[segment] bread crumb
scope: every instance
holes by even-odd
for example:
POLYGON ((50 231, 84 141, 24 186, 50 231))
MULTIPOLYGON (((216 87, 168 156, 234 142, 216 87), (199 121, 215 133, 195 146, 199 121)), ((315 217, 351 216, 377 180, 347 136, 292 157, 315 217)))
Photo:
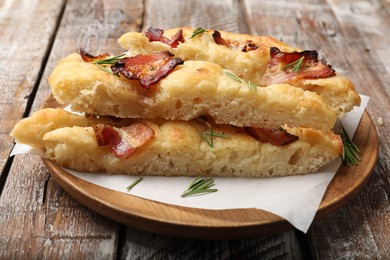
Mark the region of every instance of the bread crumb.
POLYGON ((384 125, 384 121, 382 117, 379 117, 377 120, 378 124, 382 126, 384 125))

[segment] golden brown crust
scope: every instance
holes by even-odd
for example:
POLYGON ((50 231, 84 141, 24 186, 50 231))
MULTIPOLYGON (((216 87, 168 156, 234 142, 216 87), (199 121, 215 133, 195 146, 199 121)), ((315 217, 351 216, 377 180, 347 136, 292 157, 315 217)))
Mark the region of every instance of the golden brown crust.
POLYGON ((79 126, 83 127, 91 125, 94 123, 111 124, 115 122, 109 119, 110 118, 103 117, 99 119, 93 116, 85 117, 70 113, 62 109, 47 108, 45 109, 41 109, 34 113, 32 117, 27 118, 20 121, 16 124, 10 134, 11 136, 16 137, 17 135, 17 141, 21 143, 25 143, 38 148, 43 148, 42 143, 42 139, 45 133, 49 132, 55 129, 68 126, 79 126))
MULTIPOLYGON (((110 123, 110 119, 100 118, 86 118, 68 113, 59 109, 43 109, 18 123, 12 133, 17 141, 44 148, 46 157, 65 167, 88 172, 104 171, 110 173, 124 173, 134 175, 194 176, 205 175, 211 176, 266 177, 309 173, 315 171, 320 167, 336 158, 340 155, 341 142, 339 137, 329 132, 325 133, 317 130, 298 128, 286 129, 299 137, 299 140, 291 144, 279 147, 257 141, 240 128, 226 125, 216 125, 211 123, 212 128, 215 133, 223 133, 229 138, 222 138, 214 137, 214 146, 213 150, 199 135, 210 127, 201 120, 182 121, 142 120, 156 132, 154 138, 139 148, 127 159, 121 159, 115 156, 107 146, 98 146, 91 125, 105 121, 110 123), (21 126, 28 127, 30 138, 26 138, 21 126), (45 127, 51 123, 51 118, 57 118, 57 122, 50 128, 45 127), (40 140, 35 136, 41 136, 40 140)), ((125 119, 118 121, 111 120, 112 124, 116 126, 130 124, 140 120, 132 119, 125 119)))
POLYGON ((322 98, 315 93, 307 91, 285 84, 277 84, 255 90, 250 89, 246 81, 238 82, 227 76, 225 71, 217 64, 204 61, 188 61, 178 67, 150 90, 146 90, 140 87, 137 81, 115 76, 101 70, 93 64, 82 61, 78 54, 73 54, 60 61, 50 76, 49 82, 54 96, 60 103, 70 103, 75 110, 102 115, 113 115, 118 117, 151 118, 159 117, 171 120, 189 120, 202 115, 210 115, 218 124, 230 124, 238 126, 275 127, 286 124, 292 127, 307 127, 324 130, 328 130, 333 127, 336 119, 335 113, 325 102, 322 98))
MULTIPOLYGON (((232 50, 225 46, 216 44, 211 35, 214 31, 211 29, 193 38, 189 39, 195 28, 174 28, 165 31, 165 35, 169 37, 181 29, 183 30, 183 35, 185 39, 184 43, 179 44, 177 48, 171 48, 167 45, 160 42, 151 42, 145 37, 144 33, 130 32, 123 35, 118 41, 121 46, 130 52, 130 54, 145 53, 168 50, 184 60, 204 60, 214 62, 232 71, 240 77, 247 81, 250 81, 260 86, 262 78, 270 58, 270 47, 276 47, 285 52, 301 51, 298 49, 290 46, 269 36, 256 36, 245 34, 237 34, 221 31, 222 38, 243 42, 251 40, 259 47, 255 50, 244 52, 237 50, 232 50)), ((310 80, 299 80, 288 83, 306 90, 313 91, 321 95, 330 106, 336 111, 337 115, 341 116, 360 104, 360 97, 356 92, 352 83, 346 78, 339 74, 330 78, 310 80)))

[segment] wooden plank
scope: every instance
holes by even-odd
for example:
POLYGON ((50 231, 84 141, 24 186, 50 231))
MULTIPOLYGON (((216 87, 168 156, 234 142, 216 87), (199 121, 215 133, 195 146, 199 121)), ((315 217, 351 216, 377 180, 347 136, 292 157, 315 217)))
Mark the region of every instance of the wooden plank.
MULTIPOLYGON (((68 195, 53 181, 41 162, 40 158, 28 155, 15 156, 14 161, 9 173, 0 202, 0 222, 3 226, 0 230, 0 259, 29 258, 39 258, 56 259, 60 258, 81 259, 112 259, 116 257, 120 225, 97 214, 83 206, 68 195)), ((47 79, 55 64, 61 58, 83 47, 92 52, 109 51, 123 52, 115 40, 127 30, 139 30, 142 14, 142 2, 136 1, 114 1, 102 0, 80 1, 68 1, 49 59, 42 77, 32 110, 37 110, 43 102, 50 90, 47 83, 47 79)), ((43 8, 36 14, 45 17, 45 11, 51 12, 43 8)), ((27 59, 26 66, 31 65, 31 61, 27 59)), ((35 36, 45 38, 44 34, 35 36)))
MULTIPOLYGON (((277 1, 259 4, 254 1, 246 1, 239 5, 235 2, 194 3, 188 11, 191 15, 183 17, 183 12, 176 7, 187 8, 179 3, 173 4, 167 1, 163 5, 147 0, 148 8, 155 11, 146 14, 148 18, 143 27, 147 29, 148 25, 161 26, 147 21, 159 18, 166 28, 183 25, 210 27, 233 31, 238 31, 246 27, 248 31, 274 35, 303 48, 320 49, 321 55, 327 57, 328 61, 359 83, 358 89, 371 94, 371 87, 379 103, 370 105, 369 111, 383 116, 388 121, 383 111, 388 111, 388 89, 384 83, 388 76, 388 66, 371 60, 386 54, 384 46, 373 56, 371 48, 363 57, 359 56, 361 50, 372 44, 369 40, 373 35, 362 37, 363 29, 355 28, 356 24, 352 23, 353 31, 340 26, 326 3, 317 1, 310 5, 306 2, 289 5, 290 1, 277 1), (236 19, 237 10, 223 9, 230 5, 235 8, 242 6, 246 7, 248 24, 230 23, 229 19, 236 19), (361 69, 368 69, 368 74, 361 73, 361 69), (182 19, 188 23, 183 23, 175 24, 182 19), (351 36, 347 41, 343 34, 351 36), (206 22, 202 23, 202 14, 206 22), (358 40, 363 37, 364 41, 358 40)), ((99 216, 81 206, 62 191, 48 176, 39 160, 26 155, 16 158, 3 194, 0 200, 0 208, 3 213, 0 219, 5 228, 1 229, 0 252, 6 252, 0 258, 13 258, 19 256, 34 256, 41 258, 59 258, 69 253, 73 258, 96 257, 112 258, 116 256, 115 246, 118 240, 118 225, 99 216), (16 198, 15 194, 21 194, 16 198)), ((367 187, 356 199, 356 204, 342 209, 349 211, 340 217, 328 218, 313 227, 310 233, 313 243, 314 255, 318 257, 328 256, 332 258, 343 257, 342 250, 353 256, 387 256, 381 253, 388 251, 388 220, 384 219, 388 210, 389 178, 388 133, 379 127, 382 141, 381 148, 381 159, 373 179, 367 187), (336 243, 331 239, 336 236, 336 243)), ((192 258, 199 257, 226 258, 231 256, 264 258, 278 256, 300 259, 303 255, 299 238, 292 232, 270 237, 235 241, 201 241, 170 238, 128 228, 126 239, 120 252, 122 257, 163 257, 192 258)), ((46 81, 49 72, 59 58, 71 51, 77 51, 77 47, 84 47, 92 52, 117 50, 105 48, 104 43, 114 43, 113 31, 101 33, 97 29, 119 26, 121 30, 128 31, 115 22, 123 13, 110 1, 90 1, 83 3, 69 2, 70 15, 61 27, 54 49, 42 81, 33 110, 37 109, 49 91, 46 81), (112 23, 105 23, 106 17, 114 17, 112 23), (117 10, 106 13, 106 8, 117 10), (99 18, 83 19, 83 16, 99 18), (94 6, 93 10, 88 10, 89 6, 94 6), (106 37, 113 40, 105 42, 106 37)), ((129 30, 138 30, 137 24, 142 24, 136 18, 133 26, 129 30)), ((388 13, 380 9, 382 17, 388 17, 388 13)), ((134 5, 121 3, 122 7, 134 5)), ((134 11, 139 18, 142 13, 134 11)))
POLYGON ((332 13, 329 5, 320 0, 312 1, 269 1, 261 3, 255 0, 245 0, 244 2, 247 9, 247 15, 249 22, 249 30, 252 34, 263 35, 269 35, 285 42, 290 45, 303 49, 318 50, 320 57, 324 58, 339 72, 344 72, 349 65, 344 55, 339 55, 346 48, 341 35, 337 33, 339 26, 332 13))
MULTIPOLYGON (((16 122, 23 117, 30 95, 33 91, 36 81, 38 80, 46 58, 47 53, 51 43, 51 38, 55 31, 58 17, 62 11, 63 0, 55 1, 7 1, 3 3, 0 9, 0 51, 1 55, 0 64, 1 71, 0 76, 0 176, 8 159, 9 154, 13 146, 13 139, 8 135, 16 122)), ((7 177, 3 175, 2 179, 7 177)))
MULTIPOLYGON (((165 236, 153 234, 131 228, 127 228, 126 239, 120 253, 121 258, 128 258, 143 259, 147 258, 164 259, 206 259, 213 258, 217 259, 236 258, 244 258, 275 257, 280 256, 298 259, 302 259, 303 254, 300 243, 294 232, 290 232, 265 238, 257 238, 233 241, 218 241, 185 239, 181 239, 165 236), (268 251, 267 248, 273 248, 268 251)), ((214 28, 234 32, 247 32, 247 26, 244 20, 242 9, 243 5, 237 1, 226 1, 222 0, 214 1, 169 1, 147 0, 146 5, 145 19, 143 23, 143 31, 152 26, 164 29, 176 27, 195 27, 214 28)))
POLYGON ((385 259, 389 256, 390 248, 390 241, 389 232, 390 228, 389 213, 389 197, 384 185, 378 172, 374 172, 372 179, 354 199, 344 207, 328 217, 314 224, 309 231, 309 236, 311 243, 311 248, 313 256, 317 259, 385 259))
POLYGON ((246 239, 235 241, 230 241, 230 259, 300 259, 307 259, 307 255, 306 246, 304 238, 304 234, 298 231, 293 232, 285 232, 279 235, 276 235, 263 238, 253 239, 246 239))
POLYGON ((29 258, 44 258, 55 259, 67 256, 71 258, 111 258, 116 254, 115 247, 117 240, 117 233, 118 225, 81 206, 59 187, 49 176, 38 158, 27 155, 18 156, 12 167, 8 181, 0 200, 1 215, 0 220, 2 224, 0 246, 0 259, 29 258))
MULTIPOLYGON (((384 83, 389 81, 389 65, 386 61, 390 58, 387 50, 389 41, 383 36, 389 29, 389 4, 357 1, 275 1, 259 4, 255 1, 248 0, 244 2, 247 6, 250 32, 262 35, 270 35, 304 49, 315 49, 333 65, 337 71, 351 78, 359 92, 371 95, 375 101, 370 103, 368 110, 373 117, 375 122, 379 115, 388 123, 388 113, 383 113, 390 110, 388 97, 389 87, 384 83), (364 14, 356 15, 359 11, 364 14)), ((382 212, 389 212, 388 194, 390 190, 389 179, 389 139, 388 132, 381 132, 381 127, 378 127, 382 145, 379 164, 374 174, 377 178, 373 178, 371 182, 362 192, 355 202, 337 213, 314 225, 309 234, 308 240, 312 240, 312 252, 316 258, 335 259, 346 257, 373 257, 384 258, 389 251, 389 221, 382 212)))
POLYGON ((347 52, 347 58, 349 62, 348 73, 362 92, 371 95, 371 100, 367 109, 374 119, 380 140, 379 159, 371 180, 355 199, 351 201, 348 205, 312 227, 309 233, 312 241, 313 253, 317 258, 335 259, 344 258, 370 258, 383 259, 389 257, 390 247, 390 221, 389 217, 390 207, 389 201, 390 189, 390 133, 388 129, 390 117, 390 100, 389 96, 390 90, 388 83, 390 79, 390 53, 388 52, 389 40, 386 36, 390 30, 390 3, 386 1, 328 1, 340 25, 339 32, 343 34, 347 52), (379 125, 377 118, 383 117, 384 125, 379 125))
POLYGON ((214 241, 202 240, 182 239, 159 235, 146 232, 134 229, 127 229, 126 242, 120 253, 121 259, 211 259, 222 259, 222 256, 227 257, 229 256, 225 253, 229 251, 229 245, 228 241, 214 241))
POLYGON ((150 233, 134 229, 128 229, 126 236, 126 243, 120 254, 121 258, 126 259, 274 259, 278 258, 285 259, 304 259, 305 257, 300 246, 299 236, 294 232, 286 232, 280 235, 276 235, 262 238, 253 238, 238 240, 202 240, 174 238, 150 233))
POLYGON ((212 28, 234 32, 238 32, 240 24, 239 19, 240 7, 238 1, 233 0, 197 1, 181 1, 167 0, 165 1, 145 0, 145 18, 143 24, 143 31, 144 31, 151 26, 163 29, 166 29, 178 27, 195 27, 212 28))
POLYGON ((83 1, 79 3, 74 3, 75 1, 70 1, 67 6, 65 14, 58 32, 43 76, 39 86, 39 90, 31 111, 37 111, 51 91, 48 85, 48 77, 58 61, 71 53, 78 52, 81 47, 91 53, 102 53, 107 52, 113 54, 119 54, 124 51, 117 42, 117 39, 127 31, 139 31, 142 22, 143 6, 142 2, 134 0, 129 2, 124 0, 119 1, 107 0, 93 0, 89 1, 83 1))

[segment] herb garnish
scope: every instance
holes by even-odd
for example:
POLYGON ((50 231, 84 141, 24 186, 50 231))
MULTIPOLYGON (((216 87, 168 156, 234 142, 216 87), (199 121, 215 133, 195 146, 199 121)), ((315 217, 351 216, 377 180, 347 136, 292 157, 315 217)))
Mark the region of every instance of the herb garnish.
POLYGON ((282 69, 284 69, 288 67, 293 66, 292 71, 296 71, 294 72, 298 73, 303 61, 305 57, 303 55, 302 57, 295 61, 282 67, 282 69))
POLYGON ((207 30, 201 27, 197 28, 192 32, 192 33, 191 37, 188 39, 191 39, 197 35, 202 33, 207 32, 207 30))
POLYGON ((257 91, 257 86, 253 83, 250 81, 248 81, 248 86, 249 90, 252 90, 257 91))
POLYGON ((237 76, 234 74, 227 71, 225 71, 225 74, 234 80, 240 83, 242 83, 241 79, 237 76))
POLYGON ((98 65, 97 66, 104 71, 113 75, 117 76, 119 75, 117 75, 111 71, 107 69, 103 66, 100 65, 112 65, 121 60, 126 54, 124 52, 123 54, 116 56, 101 60, 96 60, 91 63, 98 65))
POLYGON ((181 197, 185 197, 189 196, 205 194, 206 193, 210 193, 218 191, 217 189, 210 189, 211 187, 215 185, 214 180, 213 178, 205 178, 197 177, 197 178, 193 180, 186 190, 185 190, 181 196, 181 197))
POLYGON ((341 129, 340 136, 342 140, 343 146, 342 158, 342 162, 348 167, 351 165, 356 166, 360 160, 360 158, 358 154, 360 151, 358 147, 353 142, 342 125, 341 124, 341 129))
POLYGON ((138 178, 132 183, 127 187, 127 191, 129 191, 136 185, 143 180, 143 177, 140 177, 138 178))
POLYGON ((209 146, 213 149, 214 147, 213 137, 229 138, 230 137, 222 133, 214 133, 211 127, 209 130, 207 130, 200 134, 200 135, 204 141, 206 141, 209 146), (209 140, 208 138, 209 136, 209 140))

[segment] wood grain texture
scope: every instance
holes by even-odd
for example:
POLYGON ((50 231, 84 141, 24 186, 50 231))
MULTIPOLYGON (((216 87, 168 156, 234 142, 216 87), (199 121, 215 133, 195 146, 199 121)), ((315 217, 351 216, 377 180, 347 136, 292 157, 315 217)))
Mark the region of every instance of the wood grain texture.
POLYGON ((360 93, 367 94, 372 97, 368 110, 376 126, 380 140, 379 161, 372 178, 357 197, 340 210, 313 225, 307 237, 297 232, 287 232, 269 237, 238 240, 203 241, 188 239, 179 239, 124 227, 97 214, 82 206, 59 187, 47 173, 39 158, 24 155, 16 157, 10 170, 0 201, 0 258, 116 258, 120 259, 169 258, 188 259, 199 258, 222 259, 301 259, 308 257, 306 240, 310 242, 311 256, 318 259, 387 258, 389 250, 390 216, 389 212, 390 174, 389 87, 390 73, 388 33, 390 29, 390 2, 385 0, 337 1, 331 0, 258 1, 254 0, 220 1, 157 1, 153 0, 135 1, 22 1, 8 0, 0 3, 0 50, 2 54, 0 78, 0 168, 3 172, 13 141, 7 136, 14 123, 22 117, 25 110, 30 111, 29 96, 35 86, 40 86, 31 111, 37 110, 49 92, 47 78, 55 63, 62 57, 83 47, 92 52, 118 52, 116 38, 124 32, 144 30, 150 26, 165 28, 180 26, 201 26, 236 32, 270 35, 302 48, 314 49, 340 72, 352 79, 360 93), (67 5, 58 33, 54 35, 56 22, 60 15, 63 2, 67 5), (50 50, 50 41, 56 38, 47 63, 45 54, 50 50), (378 117, 384 118, 384 126, 377 122, 378 117), (26 52, 29 58, 26 63, 26 52))
POLYGON ((353 202, 338 212, 313 226, 310 231, 308 240, 312 242, 312 253, 314 257, 321 259, 335 259, 347 257, 376 257, 381 258, 388 256, 389 248, 388 238, 389 230, 389 217, 384 217, 389 211, 389 196, 390 192, 389 177, 390 140, 388 127, 379 126, 377 122, 378 117, 382 117, 387 125, 389 121, 389 89, 388 85, 390 68, 389 63, 388 40, 384 35, 390 30, 389 23, 389 3, 385 1, 295 1, 275 1, 262 3, 262 9, 256 1, 243 1, 247 7, 251 33, 266 34, 276 37, 294 45, 309 49, 317 49, 321 55, 338 71, 350 78, 355 84, 358 92, 372 97, 368 110, 374 120, 380 140, 380 150, 378 164, 375 170, 373 178, 353 202))
POLYGON ((121 255, 121 259, 305 259, 306 255, 302 251, 299 240, 295 232, 287 232, 280 234, 282 235, 238 240, 200 240, 188 239, 186 240, 164 236, 133 229, 129 229, 126 235, 126 241, 132 241, 131 245, 127 244, 122 248, 121 255))
POLYGON ((58 17, 61 13, 63 2, 65 2, 61 0, 55 1, 42 1, 38 2, 30 1, 7 1, 0 5, 0 66, 1 70, 0 75, 0 169, 0 176, 3 171, 13 145, 13 140, 9 134, 15 123, 23 117, 29 99, 29 95, 33 92, 35 85, 45 64, 46 54, 50 50, 51 38, 55 31, 58 17), (18 10, 16 13, 12 10, 18 10))
POLYGON ((143 30, 144 31, 151 26, 164 29, 179 27, 195 27, 212 28, 234 32, 238 32, 241 18, 239 2, 234 0, 193 1, 182 1, 168 0, 164 1, 152 0, 146 0, 145 5, 145 16, 143 30))
POLYGON ((344 35, 343 41, 347 47, 345 56, 349 63, 348 74, 357 85, 360 91, 371 96, 371 100, 369 104, 368 109, 374 120, 380 140, 380 149, 378 164, 368 185, 348 205, 312 227, 309 233, 312 246, 313 255, 317 258, 331 259, 344 258, 369 258, 384 259, 389 256, 390 248, 390 206, 389 202, 390 190, 390 133, 388 128, 390 120, 390 100, 389 95, 390 89, 388 84, 390 77, 390 54, 388 50, 389 42, 387 35, 390 30, 390 5, 388 1, 328 1, 331 8, 340 26, 340 33, 344 35), (377 120, 381 116, 385 123, 381 126, 377 120), (320 237, 320 233, 327 233, 328 235, 320 237))
MULTIPOLYGON (((0 230, 0 259, 7 259, 21 258, 50 259, 66 258, 71 259, 116 259, 120 225, 82 206, 59 187, 57 183, 53 181, 41 162, 40 158, 27 155, 21 155, 15 157, 0 199, 0 222, 3 226, 0 230)), ((142 2, 136 1, 92 1, 68 1, 57 33, 53 36, 55 40, 47 63, 41 81, 37 82, 35 78, 30 80, 32 85, 40 84, 31 111, 37 110, 43 102, 50 90, 47 83, 48 76, 58 60, 72 52, 77 52, 81 46, 92 52, 122 52, 115 39, 128 30, 138 30, 142 15, 142 2)), ((41 1, 42 5, 40 9, 32 9, 31 12, 37 16, 44 18, 51 14, 58 18, 60 17, 50 8, 52 1, 41 1)), ((18 60, 17 64, 26 70, 31 68, 31 55, 41 58, 44 54, 27 51, 18 60)), ((33 46, 51 37, 36 29, 40 26, 34 23, 30 29, 32 34, 39 33, 30 40, 33 46)), ((19 47, 26 44, 30 39, 16 39, 19 47)), ((11 100, 21 106, 16 99, 9 98, 8 110, 15 108, 11 104, 11 100)), ((19 34, 27 34, 20 27, 19 34)), ((21 116, 11 116, 15 121, 21 116)), ((21 76, 26 75, 18 71, 21 76)))
POLYGON ((21 155, 15 160, 0 200, 0 222, 3 226, 0 230, 0 258, 5 259, 26 258, 24 259, 43 258, 55 259, 66 256, 72 258, 84 258, 88 257, 95 258, 101 257, 106 258, 112 258, 116 253, 117 233, 118 225, 83 207, 66 193, 49 177, 45 168, 39 158, 26 155, 21 155))
POLYGON ((50 92, 48 84, 48 78, 58 61, 71 53, 79 52, 79 48, 83 48, 93 54, 108 52, 112 54, 119 54, 124 51, 117 42, 118 38, 127 31, 139 31, 142 21, 143 7, 142 2, 134 0, 130 1, 91 0, 89 1, 69 1, 66 7, 65 12, 55 39, 54 44, 39 87, 38 92, 33 104, 32 111, 38 110, 50 92))

